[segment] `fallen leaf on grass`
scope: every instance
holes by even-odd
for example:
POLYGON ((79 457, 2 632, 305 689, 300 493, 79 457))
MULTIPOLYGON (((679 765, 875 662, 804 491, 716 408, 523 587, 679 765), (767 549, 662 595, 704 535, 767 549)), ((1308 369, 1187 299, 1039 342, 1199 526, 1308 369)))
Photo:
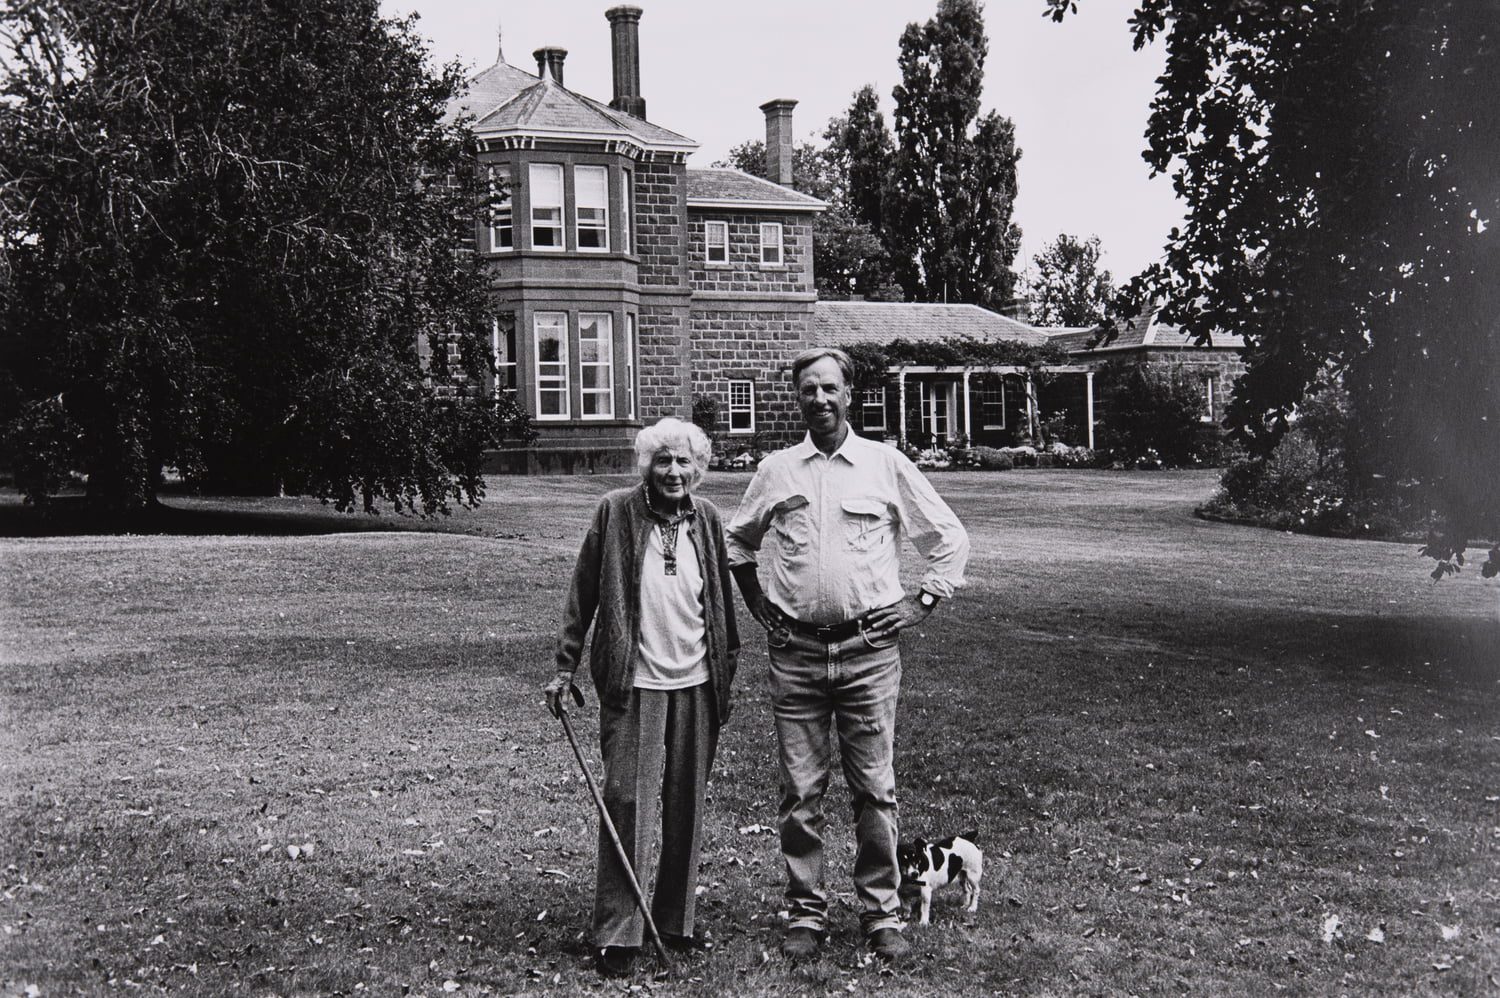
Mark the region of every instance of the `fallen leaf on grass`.
POLYGON ((1376 739, 1381 738, 1374 729, 1366 729, 1364 733, 1366 736, 1376 739))
POLYGON ((1444 972, 1452 969, 1452 964, 1445 961, 1435 962, 1432 965, 1433 969, 1439 972, 1444 972))
POLYGON ((545 920, 548 914, 548 910, 544 909, 537 916, 535 920, 539 922, 545 920))
POLYGON ((775 830, 771 827, 756 823, 738 828, 739 835, 752 835, 767 834, 775 830))
POLYGON ((560 877, 564 879, 571 879, 571 875, 566 871, 558 869, 545 869, 540 872, 545 876, 553 876, 560 877))
POLYGON ((1444 941, 1452 941, 1457 939, 1460 934, 1460 926, 1456 925, 1451 926, 1445 925, 1440 925, 1441 936, 1444 941))
POLYGON ((1328 914, 1323 921, 1321 933, 1324 944, 1330 944, 1337 938, 1342 936, 1341 927, 1342 923, 1340 918, 1334 914, 1328 914))
POLYGON ((460 986, 458 982, 452 979, 444 980, 442 987, 445 992, 453 992, 458 990, 460 986))
POLYGON ((1365 935, 1365 939, 1374 943, 1381 944, 1385 943, 1386 937, 1382 928, 1377 926, 1373 928, 1365 935))

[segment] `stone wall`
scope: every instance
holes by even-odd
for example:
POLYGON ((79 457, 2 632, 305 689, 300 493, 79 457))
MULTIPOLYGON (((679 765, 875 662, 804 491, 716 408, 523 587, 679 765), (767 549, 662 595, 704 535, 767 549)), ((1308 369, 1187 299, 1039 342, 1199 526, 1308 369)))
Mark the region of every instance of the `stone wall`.
POLYGON ((812 258, 811 216, 805 213, 778 214, 773 212, 736 214, 695 208, 688 220, 688 271, 694 292, 807 294, 814 290, 812 258), (779 222, 783 227, 783 265, 778 268, 760 263, 760 226, 761 222, 779 222), (706 261, 705 221, 728 222, 728 263, 710 266, 706 261))
POLYGON ((684 165, 661 161, 640 161, 635 166, 635 251, 639 260, 638 279, 641 287, 686 287, 686 274, 682 249, 687 225, 686 202, 686 169, 684 165))
POLYGON ((731 451, 737 448, 736 440, 749 444, 752 434, 729 434, 729 381, 748 380, 754 382, 755 412, 755 436, 767 447, 782 447, 799 440, 805 430, 787 379, 791 359, 809 345, 810 305, 795 303, 757 307, 741 304, 731 308, 715 308, 709 303, 696 303, 691 316, 691 347, 694 360, 689 373, 692 394, 710 395, 720 400, 720 437, 731 451))

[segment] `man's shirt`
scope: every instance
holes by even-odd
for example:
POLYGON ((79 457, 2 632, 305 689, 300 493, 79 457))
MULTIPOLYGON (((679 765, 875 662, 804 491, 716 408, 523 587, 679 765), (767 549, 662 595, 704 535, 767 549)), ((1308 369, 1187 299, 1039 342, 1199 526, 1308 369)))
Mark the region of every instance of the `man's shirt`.
POLYGON ((802 443, 768 456, 760 466, 726 531, 730 566, 754 563, 768 533, 774 539, 776 552, 771 559, 767 595, 778 607, 800 620, 820 624, 841 622, 899 601, 904 596, 899 577, 900 536, 907 535, 928 563, 920 586, 935 595, 948 597, 961 585, 969 551, 968 535, 955 515, 911 461, 891 446, 861 438, 850 429, 843 444, 830 457, 821 453, 807 436, 802 443))

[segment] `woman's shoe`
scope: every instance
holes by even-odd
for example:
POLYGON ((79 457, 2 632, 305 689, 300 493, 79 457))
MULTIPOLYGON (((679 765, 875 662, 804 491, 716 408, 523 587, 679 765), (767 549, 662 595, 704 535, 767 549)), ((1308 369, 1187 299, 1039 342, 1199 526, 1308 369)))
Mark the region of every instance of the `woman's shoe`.
POLYGON ((607 978, 619 978, 630 974, 632 964, 638 952, 634 947, 607 946, 597 950, 595 956, 595 966, 600 975, 607 978))

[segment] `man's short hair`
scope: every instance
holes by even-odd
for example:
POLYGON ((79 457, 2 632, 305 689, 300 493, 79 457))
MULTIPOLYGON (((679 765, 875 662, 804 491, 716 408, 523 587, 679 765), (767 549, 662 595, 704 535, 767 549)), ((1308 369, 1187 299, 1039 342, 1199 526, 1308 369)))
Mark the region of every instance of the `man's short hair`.
POLYGON ((801 374, 806 368, 823 359, 832 358, 839 367, 846 388, 853 388, 854 372, 853 362, 848 354, 838 348, 812 348, 799 353, 792 363, 790 376, 793 387, 797 386, 801 374))

